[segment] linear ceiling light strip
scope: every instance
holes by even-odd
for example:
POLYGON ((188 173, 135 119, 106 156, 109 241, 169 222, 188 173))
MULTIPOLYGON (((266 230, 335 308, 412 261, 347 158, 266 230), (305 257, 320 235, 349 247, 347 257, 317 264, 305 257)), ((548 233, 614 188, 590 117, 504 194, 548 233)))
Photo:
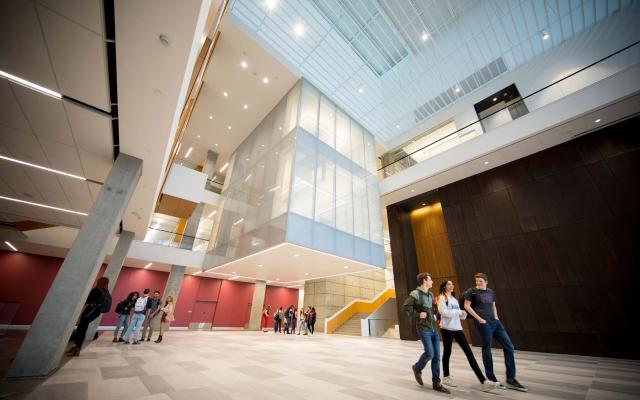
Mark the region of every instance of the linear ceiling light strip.
POLYGON ((89 214, 82 212, 56 207, 43 204, 13 198, 2 196, 0 196, 0 199, 30 205, 46 208, 58 211, 66 212, 79 215, 87 216, 89 214))

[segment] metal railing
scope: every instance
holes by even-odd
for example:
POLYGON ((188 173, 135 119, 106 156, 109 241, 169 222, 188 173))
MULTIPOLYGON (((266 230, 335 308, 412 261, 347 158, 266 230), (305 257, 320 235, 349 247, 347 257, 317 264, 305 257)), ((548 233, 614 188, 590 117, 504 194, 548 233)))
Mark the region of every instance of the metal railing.
MULTIPOLYGON (((508 112, 513 106, 525 105, 530 113, 566 96, 616 74, 640 62, 640 40, 569 74, 521 98, 516 102, 510 103, 485 116, 474 121, 409 153, 400 152, 397 159, 387 163, 378 169, 380 178, 385 178, 417 164, 411 157, 422 151, 431 150, 451 140, 455 135, 464 136, 474 125, 479 129, 484 122, 504 111, 508 112)), ((513 118, 491 126, 494 128, 507 124, 516 118, 513 118)), ((433 152, 432 156, 452 148, 450 146, 438 152, 433 152)))

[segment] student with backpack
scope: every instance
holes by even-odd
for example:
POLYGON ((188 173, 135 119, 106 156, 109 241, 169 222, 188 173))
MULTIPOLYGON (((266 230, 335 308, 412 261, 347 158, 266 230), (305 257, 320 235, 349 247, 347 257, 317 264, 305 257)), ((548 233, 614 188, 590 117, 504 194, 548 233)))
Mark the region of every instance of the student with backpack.
POLYGON ((130 324, 125 333, 124 338, 124 344, 139 344, 138 337, 140 330, 145 318, 145 314, 147 310, 147 304, 149 297, 150 289, 146 288, 143 293, 143 296, 137 299, 134 306, 134 310, 133 317, 130 324), (130 342, 130 338, 132 330, 134 331, 134 336, 133 343, 130 342))
POLYGON ((282 313, 283 315, 282 307, 278 307, 280 308, 274 313, 274 333, 278 333, 281 332, 281 323, 282 313))
POLYGON ((139 292, 131 292, 125 299, 118 303, 116 307, 115 311, 118 316, 116 326, 114 332, 113 342, 122 342, 124 341, 123 337, 129 325, 131 311, 134 306, 136 301, 139 297, 139 292), (119 339, 118 337, 118 333, 122 325, 122 330, 119 339))
POLYGON ((85 306, 81 312, 80 318, 74 336, 74 346, 66 354, 70 356, 78 356, 85 340, 88 327, 91 322, 100 316, 100 314, 108 312, 111 306, 112 300, 111 296, 108 290, 109 279, 105 276, 98 279, 95 287, 91 290, 85 302, 85 306))

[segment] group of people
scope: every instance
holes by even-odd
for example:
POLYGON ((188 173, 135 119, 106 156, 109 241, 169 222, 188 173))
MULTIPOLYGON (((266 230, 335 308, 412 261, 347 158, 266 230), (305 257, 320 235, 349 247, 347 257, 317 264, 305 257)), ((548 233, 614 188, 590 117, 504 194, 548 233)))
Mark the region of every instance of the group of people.
MULTIPOLYGON (((273 313, 274 327, 274 333, 292 334, 296 334, 296 326, 298 330, 297 335, 299 335, 304 331, 303 335, 313 334, 316 321, 316 309, 310 305, 306 309, 302 308, 298 309, 292 305, 285 310, 281 306, 273 313)), ((271 313, 271 306, 269 305, 263 309, 261 328, 264 332, 268 332, 268 324, 271 313)))
POLYGON ((424 351, 412 368, 417 383, 423 386, 422 371, 431 360, 432 383, 434 391, 450 393, 444 386, 457 387, 450 374, 449 363, 452 347, 452 341, 456 341, 463 351, 471 368, 480 382, 483 391, 489 391, 497 388, 504 389, 508 388, 524 392, 528 390, 516 380, 516 371, 513 345, 505 328, 498 317, 495 292, 487 287, 488 277, 483 273, 474 274, 475 286, 462 293, 463 304, 462 308, 455 296, 453 282, 449 280, 442 281, 437 298, 428 290, 434 285, 430 273, 421 273, 417 275, 418 287, 410 293, 403 305, 405 311, 414 321, 418 335, 424 346, 424 351), (482 339, 482 356, 486 377, 481 370, 464 335, 461 323, 468 316, 472 317, 482 339), (494 337, 503 348, 506 370, 506 385, 498 381, 494 373, 491 346, 494 337), (436 325, 439 319, 444 351, 442 359, 443 367, 443 380, 440 379, 440 339, 436 325))
POLYGON ((160 291, 154 291, 153 297, 149 297, 150 289, 144 289, 142 297, 137 291, 129 293, 127 297, 118 303, 115 310, 118 317, 115 329, 113 335, 113 342, 121 342, 125 344, 132 344, 137 345, 145 341, 150 341, 154 329, 155 319, 160 315, 160 330, 159 335, 155 343, 162 342, 164 333, 168 330, 170 323, 175 320, 174 313, 174 301, 172 296, 168 295, 163 306, 161 306, 160 291), (138 336, 142 328, 142 333, 140 341, 138 341, 138 336), (133 342, 130 341, 132 331, 133 333, 133 342))

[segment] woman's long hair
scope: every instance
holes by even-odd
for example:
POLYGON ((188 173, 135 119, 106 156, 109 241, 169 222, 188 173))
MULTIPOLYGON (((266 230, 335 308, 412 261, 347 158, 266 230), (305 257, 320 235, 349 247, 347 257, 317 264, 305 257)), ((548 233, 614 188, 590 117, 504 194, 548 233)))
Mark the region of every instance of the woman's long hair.
POLYGON ((169 303, 173 304, 173 298, 170 294, 169 296, 167 296, 164 307, 166 307, 169 303))
POLYGON ((127 300, 131 301, 135 300, 140 297, 140 296, 139 292, 135 291, 134 292, 130 292, 128 296, 127 295, 127 300))
MULTIPOLYGON (((450 282, 454 283, 450 280, 445 279, 445 280, 442 281, 439 286, 439 291, 440 295, 444 295, 445 297, 445 302, 448 306, 448 297, 446 297, 446 285, 450 282)), ((452 291, 450 295, 453 297, 456 297, 454 291, 452 291)))

